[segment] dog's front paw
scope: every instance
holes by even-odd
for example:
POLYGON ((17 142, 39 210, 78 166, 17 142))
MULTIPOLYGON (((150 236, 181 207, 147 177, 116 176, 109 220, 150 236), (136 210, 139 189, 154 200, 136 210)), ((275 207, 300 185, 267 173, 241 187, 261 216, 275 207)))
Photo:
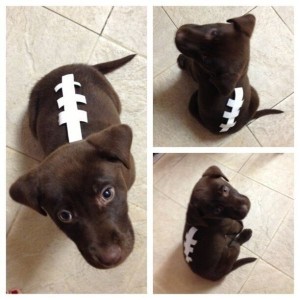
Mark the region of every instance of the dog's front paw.
POLYGON ((185 69, 186 62, 187 58, 182 54, 180 54, 177 59, 177 63, 180 69, 185 69))
POLYGON ((251 238, 252 234, 252 230, 250 229, 244 229, 238 236, 236 239, 237 242, 241 245, 246 242, 251 238))

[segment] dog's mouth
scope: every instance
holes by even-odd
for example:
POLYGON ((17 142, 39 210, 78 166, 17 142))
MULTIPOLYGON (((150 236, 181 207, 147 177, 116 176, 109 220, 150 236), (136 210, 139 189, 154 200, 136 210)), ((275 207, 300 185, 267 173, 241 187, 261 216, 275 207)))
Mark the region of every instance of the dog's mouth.
POLYGON ((245 218, 247 216, 249 209, 244 207, 239 208, 238 210, 234 210, 233 212, 233 216, 232 218, 237 220, 241 220, 245 218))
POLYGON ((100 269, 107 269, 116 267, 125 261, 131 252, 133 247, 133 245, 130 247, 123 247, 117 244, 113 244, 108 246, 102 247, 92 245, 87 248, 83 249, 79 249, 81 253, 87 262, 94 267, 100 269))
POLYGON ((123 262, 127 256, 124 252, 119 245, 111 245, 105 248, 101 247, 101 248, 94 246, 89 247, 85 253, 82 252, 83 255, 87 262, 95 268, 104 269, 112 268, 117 266, 123 262))
POLYGON ((128 230, 117 242, 112 242, 114 241, 103 243, 98 243, 96 242, 92 243, 88 246, 83 247, 77 246, 82 255, 89 264, 96 268, 101 269, 107 269, 116 267, 125 261, 128 256, 129 256, 133 249, 134 241, 134 235, 132 230, 128 230))

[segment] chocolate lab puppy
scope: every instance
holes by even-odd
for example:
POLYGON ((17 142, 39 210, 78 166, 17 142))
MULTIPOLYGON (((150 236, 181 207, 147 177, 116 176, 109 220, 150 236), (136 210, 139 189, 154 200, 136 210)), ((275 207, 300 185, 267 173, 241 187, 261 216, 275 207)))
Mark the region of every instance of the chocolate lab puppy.
POLYGON ((259 104, 259 98, 257 92, 249 83, 249 79, 247 73, 249 62, 250 44, 250 40, 255 24, 255 17, 250 14, 227 20, 228 24, 221 24, 195 25, 189 24, 181 26, 178 30, 176 34, 175 42, 178 49, 181 53, 178 58, 178 64, 181 69, 186 70, 199 85, 199 89, 191 97, 189 108, 191 114, 205 127, 213 133, 217 134, 226 133, 233 133, 239 130, 251 120, 270 114, 275 114, 282 113, 282 111, 273 109, 266 109, 257 111, 259 104))
POLYGON ((28 206, 43 215, 49 215, 57 225, 68 237, 74 241, 81 253, 88 263, 97 268, 108 268, 116 266, 123 262, 133 249, 134 239, 134 234, 131 222, 128 215, 127 194, 135 179, 135 168, 133 158, 130 151, 132 140, 132 132, 129 126, 120 123, 121 104, 117 94, 103 74, 110 72, 130 61, 135 55, 131 55, 118 60, 92 66, 81 64, 66 65, 54 70, 38 81, 31 92, 29 106, 29 123, 32 134, 38 139, 46 157, 38 166, 19 178, 10 188, 10 195, 15 201, 28 206))
POLYGON ((235 269, 247 263, 253 262, 257 258, 245 258, 237 260, 240 252, 240 246, 251 238, 252 232, 250 229, 243 229, 243 224, 241 220, 245 218, 249 211, 250 207, 250 202, 248 198, 240 193, 229 184, 227 178, 217 166, 211 166, 205 172, 202 177, 196 184, 193 190, 186 215, 186 220, 183 237, 183 245, 184 257, 192 271, 204 278, 215 281, 220 279, 235 269))

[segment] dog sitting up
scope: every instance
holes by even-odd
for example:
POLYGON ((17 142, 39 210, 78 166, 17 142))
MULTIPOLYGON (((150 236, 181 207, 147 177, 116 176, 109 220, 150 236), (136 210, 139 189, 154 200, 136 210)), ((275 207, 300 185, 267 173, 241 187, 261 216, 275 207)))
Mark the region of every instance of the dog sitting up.
POLYGON ((251 229, 243 229, 243 224, 241 220, 245 218, 250 209, 250 203, 249 198, 241 194, 228 183, 228 179, 217 166, 210 166, 204 173, 193 189, 186 216, 186 221, 183 236, 183 246, 184 258, 193 272, 204 278, 215 281, 220 279, 232 271, 245 264, 255 261, 257 258, 246 258, 238 259, 241 245, 249 240, 252 235, 251 229))
POLYGON ((192 95, 189 106, 190 113, 206 128, 215 134, 230 133, 237 132, 251 120, 270 114, 278 114, 283 112, 281 110, 271 109, 265 109, 257 111, 259 104, 259 98, 257 92, 250 84, 247 74, 249 62, 250 48, 250 39, 254 29, 255 23, 255 16, 248 14, 243 16, 227 20, 227 24, 222 23, 203 25, 197 25, 189 24, 181 26, 176 33, 175 42, 178 49, 182 54, 180 54, 177 61, 180 68, 187 71, 199 85, 199 89, 192 95))

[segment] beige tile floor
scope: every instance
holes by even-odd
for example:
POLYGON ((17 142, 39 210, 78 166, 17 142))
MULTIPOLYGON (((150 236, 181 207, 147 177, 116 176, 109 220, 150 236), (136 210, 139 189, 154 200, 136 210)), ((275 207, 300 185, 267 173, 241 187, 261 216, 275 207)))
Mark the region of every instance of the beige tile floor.
POLYGON ((292 154, 165 154, 155 162, 154 167, 154 255, 154 281, 154 293, 277 293, 293 293, 294 286, 293 221, 293 177, 294 163, 292 154), (244 227, 253 229, 253 235, 250 241, 242 245, 241 257, 253 256, 258 258, 256 262, 244 266, 227 275, 225 279, 217 282, 211 282, 196 276, 187 266, 182 255, 182 235, 187 204, 193 187, 204 171, 211 165, 218 165, 230 181, 233 186, 250 198, 252 204, 250 212, 244 221, 244 227))
POLYGON ((259 146, 294 146, 294 117, 293 94, 294 90, 293 77, 293 7, 250 7, 246 6, 226 7, 178 7, 154 7, 154 27, 153 34, 154 52, 153 56, 154 74, 154 101, 153 132, 154 146, 225 146, 259 146), (249 12, 254 14, 257 20, 253 36, 251 40, 251 58, 249 70, 250 83, 257 89, 260 96, 260 108, 276 108, 284 110, 284 114, 273 116, 268 116, 254 121, 236 134, 221 137, 211 134, 192 118, 188 111, 188 104, 190 97, 198 87, 191 79, 177 67, 176 60, 179 53, 174 44, 174 36, 178 27, 187 23, 205 24, 225 21, 230 18, 239 16, 249 12))
POLYGON ((129 194, 129 208, 136 236, 136 244, 133 252, 124 264, 114 269, 104 271, 92 268, 83 259, 75 246, 50 220, 25 207, 20 206, 7 197, 7 288, 20 288, 23 293, 146 293, 146 110, 146 7, 107 7, 7 7, 7 184, 7 189, 16 178, 38 163, 42 157, 40 148, 29 132, 26 111, 30 89, 40 77, 55 68, 68 63, 97 63, 119 58, 132 53, 138 54, 130 63, 107 76, 119 95, 123 106, 121 120, 132 127, 134 132, 133 149, 137 170, 137 179, 129 194))

